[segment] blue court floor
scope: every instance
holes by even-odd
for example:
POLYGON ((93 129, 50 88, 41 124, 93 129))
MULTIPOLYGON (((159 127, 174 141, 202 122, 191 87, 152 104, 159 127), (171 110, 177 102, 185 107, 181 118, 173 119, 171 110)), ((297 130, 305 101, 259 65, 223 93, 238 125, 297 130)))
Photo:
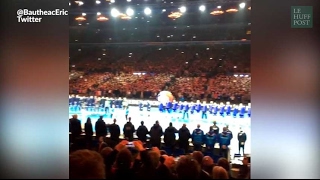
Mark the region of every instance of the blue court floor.
MULTIPOLYGON (((239 131, 240 127, 247 135, 247 140, 245 149, 245 153, 250 154, 251 152, 251 118, 246 115, 244 118, 229 116, 225 115, 225 116, 218 115, 216 116, 208 114, 208 119, 201 119, 201 113, 195 113, 193 114, 189 113, 189 119, 182 119, 183 114, 178 112, 169 114, 170 113, 160 113, 158 108, 153 107, 149 113, 145 108, 144 111, 140 111, 137 106, 130 106, 129 113, 128 117, 131 117, 133 125, 137 128, 142 120, 144 121, 147 128, 149 129, 152 127, 156 120, 158 120, 164 131, 168 126, 171 121, 174 127, 178 129, 185 123, 191 132, 195 129, 198 124, 200 124, 202 129, 205 133, 209 131, 209 127, 212 125, 213 121, 216 121, 221 133, 223 127, 228 124, 229 128, 232 132, 234 137, 231 142, 231 154, 238 153, 238 146, 237 135, 239 131)), ((94 128, 95 123, 101 114, 102 116, 103 114, 104 120, 107 124, 112 122, 115 117, 117 120, 117 124, 120 126, 121 130, 126 122, 125 115, 125 110, 119 109, 115 109, 114 114, 112 119, 110 118, 110 114, 106 114, 102 112, 91 112, 83 110, 76 112, 69 110, 69 119, 72 115, 77 114, 80 121, 83 127, 87 118, 90 117, 94 128)))

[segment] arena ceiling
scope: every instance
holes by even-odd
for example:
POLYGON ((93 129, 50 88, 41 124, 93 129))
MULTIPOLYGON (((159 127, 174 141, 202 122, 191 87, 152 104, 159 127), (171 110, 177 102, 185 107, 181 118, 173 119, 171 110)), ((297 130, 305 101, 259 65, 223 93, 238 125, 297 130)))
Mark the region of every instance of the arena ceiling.
POLYGON ((250 39, 250 16, 251 8, 250 1, 236 0, 208 0, 204 1, 194 0, 97 0, 83 0, 81 1, 70 1, 69 19, 70 27, 70 44, 74 45, 77 44, 106 44, 137 43, 144 44, 147 42, 164 43, 181 42, 201 42, 205 41, 209 42, 225 40, 226 41, 238 40, 240 43, 250 39))

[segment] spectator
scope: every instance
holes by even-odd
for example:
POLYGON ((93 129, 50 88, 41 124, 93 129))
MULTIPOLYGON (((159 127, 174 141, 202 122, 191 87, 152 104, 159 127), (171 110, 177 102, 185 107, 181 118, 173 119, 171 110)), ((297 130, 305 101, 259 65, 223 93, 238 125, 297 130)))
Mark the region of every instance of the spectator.
POLYGON ((229 179, 229 177, 227 171, 223 168, 219 166, 214 166, 212 171, 213 177, 213 179, 229 179))
POLYGON ((133 133, 135 132, 135 128, 133 124, 131 122, 131 117, 129 117, 128 120, 129 121, 125 124, 123 129, 124 135, 125 138, 130 141, 133 141, 133 133))
POLYGON ((178 161, 176 168, 178 179, 200 179, 200 174, 201 170, 196 160, 195 160, 190 156, 182 156, 178 161))
POLYGON ((76 142, 74 141, 78 140, 79 136, 80 136, 82 131, 81 127, 81 123, 80 120, 77 119, 77 115, 73 115, 71 119, 69 120, 71 135, 71 142, 76 142))
POLYGON ((89 148, 91 147, 92 143, 93 128, 92 125, 91 120, 88 116, 87 121, 85 124, 85 131, 87 146, 89 148))
POLYGON ((167 127, 164 133, 164 141, 166 148, 169 148, 170 152, 171 156, 174 152, 176 143, 176 133, 178 133, 178 130, 174 127, 173 126, 171 122, 170 121, 169 125, 168 129, 167 127))
POLYGON ((202 169, 208 173, 212 176, 212 171, 214 164, 214 163, 213 159, 209 156, 205 156, 202 161, 202 169))
POLYGON ((230 179, 233 179, 231 175, 230 168, 230 164, 226 158, 220 158, 217 163, 217 165, 223 167, 226 171, 227 172, 230 179))
POLYGON ((180 149, 181 149, 185 152, 183 153, 188 153, 189 151, 189 140, 191 137, 191 136, 190 132, 186 126, 186 124, 182 124, 184 125, 179 129, 179 145, 180 149))
POLYGON ((163 135, 163 131, 161 125, 160 127, 159 121, 156 121, 156 123, 154 125, 150 130, 150 142, 153 148, 154 147, 158 147, 160 150, 161 146, 161 136, 163 135))
POLYGON ((110 138, 111 142, 110 146, 113 147, 119 143, 120 129, 119 125, 115 123, 118 121, 115 119, 114 118, 113 122, 114 123, 109 126, 110 138))
POLYGON ((138 128, 136 133, 138 138, 138 140, 139 140, 144 143, 146 143, 147 139, 147 134, 149 134, 147 127, 144 125, 144 121, 141 121, 141 124, 138 128))
POLYGON ((102 137, 106 137, 107 133, 107 128, 105 123, 103 119, 103 116, 99 116, 101 117, 96 121, 95 126, 96 137, 99 138, 102 136, 102 137))
POLYGON ((103 159, 101 155, 96 152, 88 150, 79 150, 70 154, 69 159, 69 178, 72 179, 104 179, 106 178, 105 171, 105 167, 103 159))
POLYGON ((204 132, 200 129, 200 124, 198 124, 197 127, 198 128, 194 130, 192 134, 192 141, 194 146, 194 150, 197 151, 202 151, 202 146, 204 142, 205 138, 204 132))

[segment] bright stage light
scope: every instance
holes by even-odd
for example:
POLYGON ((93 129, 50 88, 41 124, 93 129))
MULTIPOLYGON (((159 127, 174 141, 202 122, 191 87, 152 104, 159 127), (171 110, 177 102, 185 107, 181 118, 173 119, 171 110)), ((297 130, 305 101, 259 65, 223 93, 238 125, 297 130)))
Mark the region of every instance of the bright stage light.
POLYGON ((102 2, 98 0, 96 2, 96 4, 100 4, 102 2))
POLYGON ((127 2, 131 2, 131 0, 127 0, 127 2))
POLYGON ((126 14, 129 16, 133 16, 134 14, 134 10, 130 8, 129 7, 126 11, 126 14))
POLYGON ((82 13, 82 16, 86 16, 86 13, 82 13))
POLYGON ((97 16, 100 16, 102 14, 99 12, 97 12, 97 16))
POLYGON ((244 3, 240 3, 239 6, 240 8, 244 8, 246 4, 244 3))
POLYGON ((150 8, 146 8, 145 7, 144 12, 146 15, 150 15, 152 11, 151 10, 150 8))
POLYGON ((221 9, 221 6, 217 6, 218 9, 221 9))
POLYGON ((120 14, 118 10, 114 8, 111 10, 111 16, 114 17, 118 17, 120 14))
POLYGON ((110 0, 111 3, 115 3, 115 0, 110 0))
POLYGON ((203 12, 204 10, 205 12, 206 7, 203 5, 202 4, 199 8, 199 10, 203 12))
POLYGON ((185 13, 186 12, 186 8, 187 7, 183 6, 179 8, 181 13, 185 13))

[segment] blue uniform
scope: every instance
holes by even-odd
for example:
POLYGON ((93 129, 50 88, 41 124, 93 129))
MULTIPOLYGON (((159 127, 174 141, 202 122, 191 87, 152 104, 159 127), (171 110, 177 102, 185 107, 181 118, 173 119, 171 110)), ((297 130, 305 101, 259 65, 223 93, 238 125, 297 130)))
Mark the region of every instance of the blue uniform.
POLYGON ((142 102, 140 102, 139 105, 139 110, 142 111, 143 111, 143 106, 144 106, 142 102))
POLYGON ((172 103, 170 102, 169 101, 166 105, 167 112, 170 113, 171 113, 172 103))
POLYGON ((209 131, 211 132, 206 133, 205 138, 205 143, 207 148, 213 149, 215 144, 217 141, 217 136, 213 131, 209 131))
POLYGON ((219 136, 218 140, 220 148, 220 152, 221 156, 227 159, 228 159, 228 147, 230 144, 231 139, 229 134, 227 132, 223 132, 219 134, 219 136))
POLYGON ((233 136, 232 132, 229 130, 228 130, 225 132, 229 135, 230 139, 231 141, 233 137, 233 136))
POLYGON ((172 107, 172 109, 175 113, 178 108, 178 103, 174 103, 172 107))
POLYGON ((251 117, 251 108, 248 108, 248 116, 251 117))
POLYGON ((179 108, 180 113, 184 110, 184 106, 185 105, 181 104, 180 103, 179 108))
POLYGON ((231 107, 232 106, 228 105, 226 110, 226 114, 229 115, 231 114, 231 107))
POLYGON ((186 115, 188 119, 189 117, 188 111, 189 109, 189 105, 188 104, 184 106, 183 116, 182 119, 186 118, 185 117, 186 115))
POLYGON ((226 132, 223 132, 219 134, 219 136, 218 140, 220 147, 225 146, 228 148, 228 147, 230 144, 231 139, 230 135, 226 132))
POLYGON ((203 138, 205 138, 204 133, 201 129, 195 129, 192 134, 192 140, 193 144, 201 144, 201 145, 203 144, 205 139, 203 138))
POLYGON ((202 130, 197 128, 197 129, 194 130, 192 134, 192 141, 194 146, 194 150, 197 151, 201 151, 202 149, 202 144, 203 144, 205 139, 203 138, 205 138, 204 133, 202 130))
POLYGON ((159 105, 159 111, 162 112, 164 111, 164 106, 161 102, 159 105))
POLYGON ((74 99, 76 98, 72 97, 70 98, 69 99, 69 106, 75 105, 74 104, 74 99))
POLYGON ((218 106, 215 106, 214 109, 213 114, 216 115, 217 115, 219 108, 218 110, 218 106))
POLYGON ((241 107, 240 112, 240 117, 244 117, 246 111, 245 107, 241 107))
POLYGON ((205 106, 202 106, 202 119, 207 119, 207 112, 208 108, 207 105, 203 105, 205 106))
POLYGON ((213 105, 209 105, 209 113, 212 114, 213 114, 214 108, 214 106, 213 105))
POLYGON ((225 111, 225 106, 224 106, 220 108, 220 115, 224 115, 225 111))
POLYGON ((151 109, 151 105, 148 101, 147 106, 147 111, 150 111, 151 109))
POLYGON ((239 111, 237 107, 235 107, 233 111, 233 115, 234 117, 237 116, 237 115, 239 111))
POLYGON ((199 113, 201 110, 201 106, 202 108, 201 104, 197 104, 196 106, 195 104, 195 110, 199 113))
POLYGON ((191 108, 191 114, 193 114, 196 108, 196 105, 192 105, 191 108))

